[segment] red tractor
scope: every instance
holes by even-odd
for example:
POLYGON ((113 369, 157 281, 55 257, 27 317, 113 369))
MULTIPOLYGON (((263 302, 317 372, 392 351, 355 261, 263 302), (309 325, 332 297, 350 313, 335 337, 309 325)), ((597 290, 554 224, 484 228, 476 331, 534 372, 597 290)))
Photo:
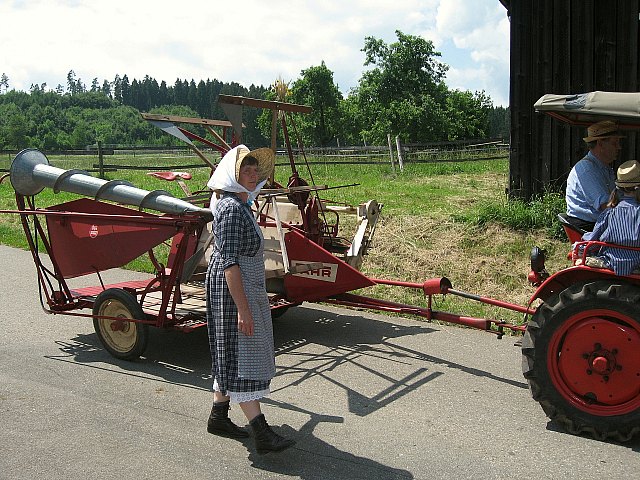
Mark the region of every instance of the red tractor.
MULTIPOLYGON (((541 253, 537 248, 532 253, 532 272, 529 277, 539 287, 531 299, 542 301, 529 321, 522 344, 523 373, 529 382, 534 399, 539 402, 547 415, 573 434, 588 433, 599 439, 612 438, 623 442, 640 432, 640 273, 622 277, 590 260, 605 243, 580 241, 583 234, 560 216, 560 220, 573 246, 570 256, 573 265, 547 278, 541 253)), ((593 92, 579 95, 544 95, 535 105, 536 110, 573 125, 588 125, 606 119, 618 121, 620 128, 636 129, 640 128, 640 93, 593 92)))

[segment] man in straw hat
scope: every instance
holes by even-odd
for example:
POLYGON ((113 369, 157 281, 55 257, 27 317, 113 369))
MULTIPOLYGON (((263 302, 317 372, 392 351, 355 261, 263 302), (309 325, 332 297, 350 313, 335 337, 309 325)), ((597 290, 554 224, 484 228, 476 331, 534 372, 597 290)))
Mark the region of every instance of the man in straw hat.
POLYGON ((588 144, 589 152, 572 169, 567 179, 566 198, 568 220, 582 230, 591 231, 607 203, 610 194, 615 187, 615 175, 612 166, 618 156, 621 149, 620 139, 624 137, 619 134, 617 123, 610 121, 601 121, 588 127, 587 134, 583 139, 588 144))
POLYGON ((206 279, 207 297, 207 318, 212 364, 213 390, 213 405, 207 426, 208 432, 216 435, 235 438, 247 438, 250 433, 232 422, 228 415, 230 403, 238 403, 253 431, 257 454, 280 451, 293 445, 294 441, 282 437, 272 430, 261 411, 261 399, 270 394, 270 383, 275 374, 275 359, 273 333, 269 301, 265 285, 262 233, 249 207, 274 169, 274 152, 267 147, 251 151, 242 144, 225 153, 207 185, 221 197, 212 203, 213 218, 214 250, 209 263, 206 279))
MULTIPOLYGON (((583 240, 599 241, 634 247, 640 247, 640 163, 634 159, 622 164, 617 171, 616 189, 611 195, 608 207, 599 218, 592 232, 583 235, 583 240)), ((599 266, 613 269, 617 275, 629 275, 640 266, 640 251, 607 246, 601 248, 596 259, 602 262, 599 266)), ((590 265, 589 261, 594 259, 588 259, 586 265, 590 265)))

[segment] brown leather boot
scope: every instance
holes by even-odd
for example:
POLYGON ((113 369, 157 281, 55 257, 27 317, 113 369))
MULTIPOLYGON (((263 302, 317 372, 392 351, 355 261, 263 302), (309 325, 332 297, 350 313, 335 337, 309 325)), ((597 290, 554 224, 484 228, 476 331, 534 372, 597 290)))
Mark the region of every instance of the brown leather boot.
POLYGON ((212 434, 225 437, 234 438, 245 438, 249 437, 249 433, 244 429, 237 426, 228 418, 228 413, 230 406, 229 401, 218 403, 214 402, 208 422, 207 427, 207 431, 212 434))
POLYGON ((263 414, 260 414, 249 422, 253 430, 257 453, 261 455, 270 452, 276 452, 281 451, 295 444, 294 440, 284 438, 273 431, 267 423, 263 414))

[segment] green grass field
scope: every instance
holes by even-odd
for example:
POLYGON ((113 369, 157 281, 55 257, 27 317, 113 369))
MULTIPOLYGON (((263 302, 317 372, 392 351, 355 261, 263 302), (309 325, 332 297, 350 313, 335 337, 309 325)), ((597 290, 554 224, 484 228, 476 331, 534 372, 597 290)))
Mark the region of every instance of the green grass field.
MULTIPOLYGON (((547 268, 552 272, 567 265, 566 252, 569 247, 555 218, 564 208, 563 196, 551 194, 529 204, 519 201, 508 201, 504 192, 508 182, 508 159, 430 163, 408 163, 402 172, 388 164, 340 164, 315 162, 298 167, 299 175, 311 183, 336 187, 358 183, 321 192, 321 197, 331 202, 358 204, 373 198, 384 206, 372 249, 363 264, 362 271, 370 277, 395 279, 420 283, 429 278, 446 276, 453 282, 453 288, 524 305, 534 290, 525 279, 529 270, 528 257, 532 246, 537 245, 548 251, 547 268)), ((450 296, 439 300, 435 308, 474 316, 522 322, 521 314, 450 296)), ((194 156, 138 155, 105 157, 105 163, 162 167, 195 164, 200 161, 194 156)), ((122 170, 107 172, 106 178, 127 180, 138 187, 150 190, 164 189, 179 197, 184 195, 177 184, 156 179, 141 170, 122 170)), ((359 293, 414 305, 425 305, 424 297, 417 292, 403 288, 378 286, 359 293)), ((26 243, 17 215, 1 214, 0 219, 0 243, 25 249, 26 243)), ((93 169, 97 159, 91 157, 52 157, 48 158, 53 166, 65 169, 93 169)), ((74 199, 75 195, 46 189, 35 197, 37 206, 47 206, 74 199)), ((15 199, 12 187, 7 178, 0 186, 0 209, 15 209, 15 199)), ((207 168, 188 169, 194 177, 187 182, 192 192, 204 188, 209 175, 207 168)), ((291 172, 285 159, 277 159, 276 180, 285 185, 291 172)), ((128 268, 151 272, 151 264, 144 257, 131 263, 128 268)), ((9 169, 10 159, 2 158, 0 168, 9 169)))

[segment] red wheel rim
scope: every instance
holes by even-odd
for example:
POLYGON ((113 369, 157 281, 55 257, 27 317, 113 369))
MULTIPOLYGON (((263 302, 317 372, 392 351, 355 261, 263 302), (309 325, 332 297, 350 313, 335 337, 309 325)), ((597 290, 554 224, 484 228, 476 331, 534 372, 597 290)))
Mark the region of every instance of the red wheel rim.
POLYGON ((637 323, 629 317, 613 310, 603 309, 594 309, 579 313, 568 318, 552 336, 547 354, 547 363, 553 384, 565 399, 575 407, 588 413, 600 416, 624 415, 640 409, 640 330, 637 323))

